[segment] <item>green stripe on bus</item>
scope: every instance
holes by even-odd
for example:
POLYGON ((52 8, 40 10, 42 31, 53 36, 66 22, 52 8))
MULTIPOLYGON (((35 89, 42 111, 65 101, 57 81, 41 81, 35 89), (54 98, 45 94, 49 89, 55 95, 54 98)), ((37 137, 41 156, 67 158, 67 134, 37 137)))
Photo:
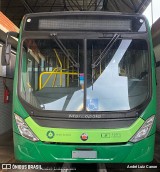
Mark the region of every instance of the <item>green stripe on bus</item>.
POLYGON ((77 129, 57 128, 52 128, 42 127, 40 126, 36 123, 34 121, 31 117, 29 117, 25 119, 25 121, 27 124, 35 134, 41 141, 50 142, 70 143, 120 143, 128 142, 133 135, 137 132, 139 128, 143 125, 144 121, 143 119, 139 118, 129 127, 127 128, 104 129, 77 129), (81 136, 84 132, 88 137, 89 138, 85 141, 81 141, 81 136))

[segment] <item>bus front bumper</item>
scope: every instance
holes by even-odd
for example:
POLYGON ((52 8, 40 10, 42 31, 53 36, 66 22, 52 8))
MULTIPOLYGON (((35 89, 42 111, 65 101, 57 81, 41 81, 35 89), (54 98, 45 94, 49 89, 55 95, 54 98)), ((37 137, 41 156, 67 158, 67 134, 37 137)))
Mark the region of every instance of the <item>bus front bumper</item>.
POLYGON ((56 162, 85 163, 129 163, 150 162, 153 160, 154 148, 154 143, 155 135, 153 135, 143 140, 133 144, 129 142, 124 144, 99 144, 93 145, 63 144, 51 144, 40 142, 33 142, 24 138, 16 133, 14 133, 14 146, 15 158, 18 160, 28 162, 56 162), (79 150, 83 149, 88 150, 92 150, 97 152, 97 158, 72 158, 72 151, 76 151, 77 149, 79 150))

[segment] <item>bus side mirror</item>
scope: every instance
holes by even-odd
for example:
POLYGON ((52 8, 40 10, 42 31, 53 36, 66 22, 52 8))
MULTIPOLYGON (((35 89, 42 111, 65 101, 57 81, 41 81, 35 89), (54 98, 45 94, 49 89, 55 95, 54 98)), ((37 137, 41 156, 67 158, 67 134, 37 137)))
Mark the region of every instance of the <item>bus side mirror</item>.
POLYGON ((16 32, 7 32, 6 37, 5 46, 4 44, 2 48, 1 61, 1 65, 4 66, 9 65, 10 64, 11 56, 11 45, 12 44, 8 43, 11 36, 17 38, 19 34, 16 32))
POLYGON ((1 65, 4 66, 9 65, 10 64, 11 54, 11 44, 7 44, 9 45, 3 45, 2 49, 1 60, 1 65))

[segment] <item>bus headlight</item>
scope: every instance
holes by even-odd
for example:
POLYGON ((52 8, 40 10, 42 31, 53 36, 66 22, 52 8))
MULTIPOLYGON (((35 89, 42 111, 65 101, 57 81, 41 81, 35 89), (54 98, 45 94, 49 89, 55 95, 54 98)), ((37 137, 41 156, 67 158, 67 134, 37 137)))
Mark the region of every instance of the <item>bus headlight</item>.
POLYGON ((25 122, 21 117, 15 114, 15 117, 16 123, 20 132, 20 133, 23 137, 35 142, 39 140, 31 130, 25 122))
POLYGON ((147 137, 150 130, 153 124, 155 116, 151 116, 153 117, 148 118, 142 126, 137 132, 130 140, 130 142, 137 142, 147 137))

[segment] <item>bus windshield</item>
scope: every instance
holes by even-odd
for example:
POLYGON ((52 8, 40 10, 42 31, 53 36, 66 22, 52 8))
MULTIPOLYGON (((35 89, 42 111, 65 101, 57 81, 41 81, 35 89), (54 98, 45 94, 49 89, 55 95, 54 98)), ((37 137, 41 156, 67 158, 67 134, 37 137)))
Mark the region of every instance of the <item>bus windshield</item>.
POLYGON ((27 39, 23 41, 22 52, 20 80, 20 96, 28 103, 34 107, 42 110, 61 111, 121 111, 130 110, 142 104, 148 98, 149 90, 149 83, 148 46, 146 40, 140 39, 125 39, 116 37, 118 39, 111 40, 114 38, 96 39, 87 39, 86 52, 84 52, 84 43, 83 39, 27 39), (84 53, 87 54, 87 60, 84 59, 84 53), (85 68, 87 69, 87 73, 85 73, 85 68))

